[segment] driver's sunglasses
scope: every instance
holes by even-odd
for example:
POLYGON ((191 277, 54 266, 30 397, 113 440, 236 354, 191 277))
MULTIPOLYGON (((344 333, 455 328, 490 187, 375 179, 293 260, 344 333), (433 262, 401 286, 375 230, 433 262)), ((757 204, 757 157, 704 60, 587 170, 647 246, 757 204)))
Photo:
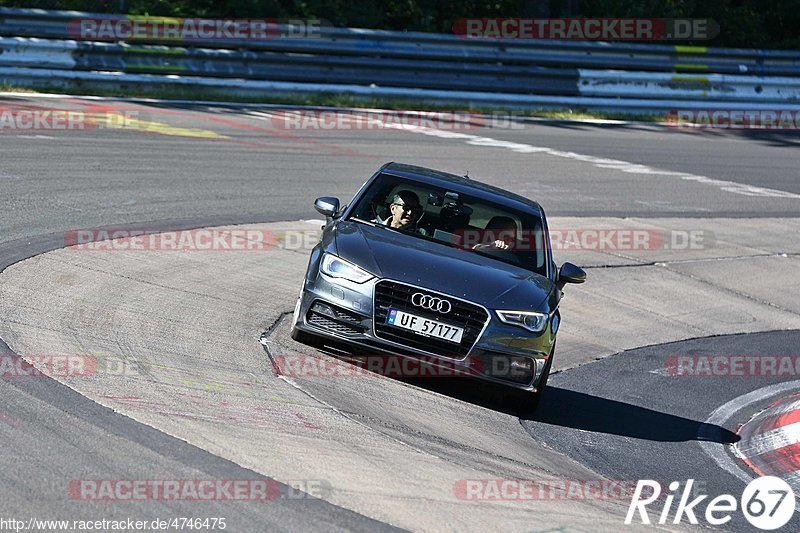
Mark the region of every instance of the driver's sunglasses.
POLYGON ((398 203, 394 203, 391 205, 394 205, 402 207, 404 211, 407 211, 413 213, 418 213, 422 210, 421 206, 409 206, 402 204, 398 203))

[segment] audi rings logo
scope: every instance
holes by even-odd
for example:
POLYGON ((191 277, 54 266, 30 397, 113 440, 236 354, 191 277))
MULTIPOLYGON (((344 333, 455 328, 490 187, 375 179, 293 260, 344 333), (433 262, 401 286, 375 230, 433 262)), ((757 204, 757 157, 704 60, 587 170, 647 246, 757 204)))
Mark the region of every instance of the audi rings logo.
POLYGON ((449 313, 452 308, 451 303, 447 300, 438 298, 418 292, 412 295, 411 302, 415 306, 434 311, 444 314, 449 313))

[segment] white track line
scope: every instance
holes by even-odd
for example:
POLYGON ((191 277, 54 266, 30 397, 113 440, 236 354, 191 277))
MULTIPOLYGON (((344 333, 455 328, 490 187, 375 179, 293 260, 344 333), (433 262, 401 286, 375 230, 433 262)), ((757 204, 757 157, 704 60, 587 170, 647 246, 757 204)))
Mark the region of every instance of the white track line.
MULTIPOLYGON (((462 140, 467 144, 475 146, 501 148, 524 154, 536 153, 585 162, 593 165, 598 168, 611 169, 633 174, 666 176, 715 187, 723 191, 746 196, 795 199, 800 199, 800 194, 712 178, 683 172, 663 170, 637 163, 614 159, 596 157, 589 155, 552 149, 552 148, 507 141, 443 129, 435 129, 414 125, 376 122, 385 129, 394 129, 427 135, 445 139, 462 140)), ((272 120, 274 114, 255 111, 250 111, 248 115, 264 120, 272 120)))
MULTIPOLYGON (((746 196, 755 196, 769 198, 781 198, 800 199, 800 194, 713 178, 692 174, 659 169, 636 163, 614 159, 608 159, 571 152, 566 152, 546 147, 501 140, 445 130, 436 130, 422 127, 393 124, 387 127, 444 138, 466 140, 467 144, 508 149, 520 153, 542 153, 553 156, 587 162, 599 168, 614 168, 626 173, 666 176, 672 176, 682 179, 716 187, 723 191, 746 196)), ((7 96, 33 98, 70 98, 88 100, 129 101, 129 102, 221 105, 248 108, 282 108, 291 107, 298 109, 333 110, 338 109, 322 106, 289 106, 278 104, 242 104, 196 100, 178 100, 174 101, 149 98, 121 98, 90 96, 81 96, 53 94, 18 93, 0 92, 0 97, 7 96)), ((255 111, 247 114, 263 119, 272 120, 273 115, 255 111)), ((342 108, 347 112, 361 111, 359 112, 380 111, 390 113, 394 111, 353 108, 342 108)), ((542 119, 542 123, 552 119, 542 119)), ((560 118, 555 122, 564 122, 560 118)), ((521 120, 526 123, 531 120, 521 120)))
POLYGON ((599 168, 612 168, 623 172, 635 174, 671 176, 684 180, 714 186, 723 191, 748 196, 779 198, 800 199, 800 194, 744 184, 681 172, 663 170, 636 163, 620 160, 603 158, 572 152, 567 152, 549 148, 501 140, 445 130, 436 130, 418 127, 398 126, 399 129, 447 139, 458 139, 465 140, 467 144, 479 146, 504 148, 519 153, 540 153, 552 156, 581 161, 589 163, 599 168))

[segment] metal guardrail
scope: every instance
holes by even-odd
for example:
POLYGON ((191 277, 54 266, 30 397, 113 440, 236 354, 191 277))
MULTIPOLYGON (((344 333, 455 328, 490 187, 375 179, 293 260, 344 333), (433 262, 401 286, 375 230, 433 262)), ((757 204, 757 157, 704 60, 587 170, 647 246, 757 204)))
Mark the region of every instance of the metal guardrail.
MULTIPOLYGON (((800 103, 800 52, 726 49, 661 45, 572 41, 469 39, 451 35, 322 27, 318 37, 178 42, 174 41, 94 42, 72 40, 69 23, 85 18, 126 19, 124 15, 0 8, 0 79, 13 82, 15 73, 37 68, 51 69, 51 77, 88 82, 94 79, 142 84, 148 80, 162 84, 191 84, 226 87, 231 84, 208 82, 214 79, 246 80, 250 91, 257 91, 258 82, 292 83, 311 92, 316 90, 354 92, 352 87, 366 87, 373 96, 393 90, 414 98, 405 88, 437 93, 436 100, 447 100, 447 90, 461 102, 469 94, 497 94, 496 101, 536 101, 536 97, 562 97, 565 105, 579 97, 581 101, 617 101, 616 106, 623 109, 635 101, 659 101, 800 103), (81 76, 58 74, 64 70, 86 72, 81 76)), ((34 84, 35 75, 25 76, 26 83, 34 84)))
MULTIPOLYGON (((138 40, 142 44, 190 45, 196 47, 259 50, 275 52, 362 56, 367 54, 399 59, 460 60, 468 59, 471 63, 492 62, 573 68, 592 68, 655 71, 762 75, 800 75, 800 52, 714 48, 673 45, 514 39, 469 39, 453 35, 323 27, 319 38, 302 39, 298 38, 285 39, 204 41, 195 39, 190 43, 138 40)), ((122 15, 28 9, 0 8, 0 35, 68 39, 74 38, 67 29, 68 22, 86 18, 125 19, 122 15)))
POLYGON ((75 53, 76 69, 87 70, 116 70, 132 73, 155 73, 185 75, 211 75, 217 77, 231 77, 260 80, 299 81, 313 83, 351 83, 355 84, 436 89, 488 91, 522 93, 577 95, 578 73, 576 69, 558 69, 532 66, 503 65, 484 63, 447 62, 362 56, 347 57, 331 55, 295 54, 242 50, 220 50, 171 47, 167 58, 163 47, 92 43, 78 43, 75 53))

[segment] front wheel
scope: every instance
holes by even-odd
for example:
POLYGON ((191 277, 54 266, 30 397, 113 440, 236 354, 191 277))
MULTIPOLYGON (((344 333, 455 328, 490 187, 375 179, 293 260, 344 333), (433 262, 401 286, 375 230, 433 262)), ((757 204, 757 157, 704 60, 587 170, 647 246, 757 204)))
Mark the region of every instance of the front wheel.
POLYGON ((511 391, 509 400, 512 407, 520 418, 525 418, 534 414, 538 407, 541 397, 544 392, 552 365, 553 356, 555 351, 554 347, 543 369, 538 383, 536 392, 520 391, 511 391))

